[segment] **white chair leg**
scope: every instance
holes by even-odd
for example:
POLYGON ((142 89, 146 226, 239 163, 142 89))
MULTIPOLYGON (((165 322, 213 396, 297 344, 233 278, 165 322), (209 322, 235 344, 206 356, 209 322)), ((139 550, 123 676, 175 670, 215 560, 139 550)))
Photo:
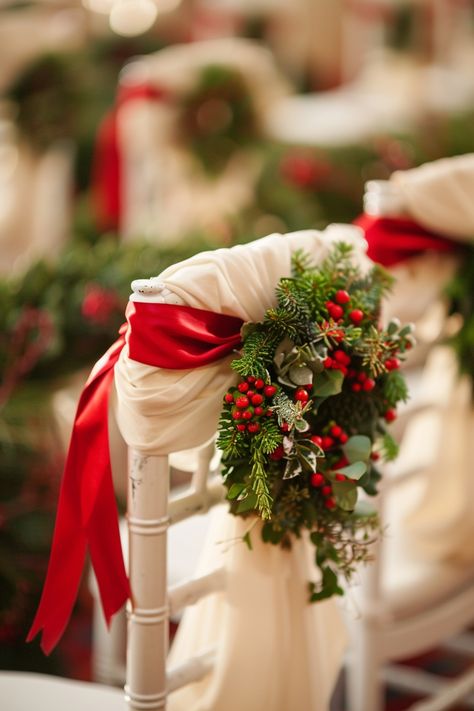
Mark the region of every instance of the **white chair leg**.
POLYGON ((168 649, 167 569, 166 560, 168 518, 169 470, 167 457, 152 457, 130 449, 129 457, 128 527, 129 531, 129 574, 134 598, 128 609, 127 678, 125 690, 130 711, 163 711, 166 706, 166 660, 168 649))

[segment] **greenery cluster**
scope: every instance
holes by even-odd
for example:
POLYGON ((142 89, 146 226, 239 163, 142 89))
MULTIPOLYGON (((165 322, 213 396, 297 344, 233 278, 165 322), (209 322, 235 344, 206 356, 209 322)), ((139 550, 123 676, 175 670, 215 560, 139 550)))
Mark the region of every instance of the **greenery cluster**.
POLYGON ((391 278, 377 265, 365 276, 354 263, 351 246, 342 243, 335 246, 321 266, 313 268, 304 254, 294 254, 292 277, 281 279, 276 289, 277 307, 268 310, 262 323, 244 325, 242 350, 232 366, 242 379, 235 388, 226 393, 219 428, 218 446, 223 452, 223 474, 233 514, 262 518, 262 540, 287 547, 307 530, 316 548, 315 560, 321 574, 319 582, 311 584, 311 601, 342 593, 338 576, 349 578, 356 562, 367 560, 378 525, 376 514, 365 501, 357 501, 360 490, 374 495, 380 474, 375 464, 379 456, 392 459, 398 450, 385 425, 395 417, 395 405, 408 397, 406 385, 398 370, 402 356, 413 344, 410 326, 401 327, 395 319, 383 330, 379 325, 380 305, 391 284, 391 278))
POLYGON ((216 175, 222 172, 232 155, 251 146, 262 146, 261 128, 249 88, 239 72, 229 67, 218 65, 209 65, 201 71, 194 88, 181 98, 178 113, 176 140, 187 147, 208 174, 216 175))

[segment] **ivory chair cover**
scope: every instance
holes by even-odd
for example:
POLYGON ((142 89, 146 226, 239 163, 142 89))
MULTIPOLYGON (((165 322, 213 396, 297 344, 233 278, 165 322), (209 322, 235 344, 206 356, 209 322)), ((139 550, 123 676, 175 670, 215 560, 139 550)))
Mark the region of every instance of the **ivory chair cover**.
MULTIPOLYGON (((240 539, 250 524, 232 516, 224 505, 215 511, 199 565, 199 572, 209 571, 224 563, 228 573, 227 592, 215 594, 185 612, 171 654, 174 664, 213 646, 217 647, 215 668, 205 679, 171 695, 168 705, 171 711, 285 711, 326 711, 347 639, 336 604, 332 601, 310 606, 306 604, 307 581, 315 575, 306 540, 297 541, 290 552, 261 543, 257 524, 252 533, 254 551, 248 551, 240 539)), ((144 281, 140 287, 143 292, 158 281, 163 283, 181 304, 237 316, 246 321, 258 321, 275 301, 275 287, 280 277, 290 275, 291 253, 302 248, 318 263, 324 258, 335 241, 342 239, 355 246, 355 260, 365 267, 370 263, 364 253, 365 243, 356 227, 331 226, 325 232, 307 231, 283 235, 273 235, 246 245, 204 253, 165 270, 157 280, 144 281)), ((228 357, 208 367, 186 371, 167 371, 131 361, 125 348, 115 369, 115 384, 118 395, 118 424, 128 445, 152 455, 161 455, 202 444, 215 434, 222 400, 222 394, 235 380, 228 357)))
MULTIPOLYGON (((441 347, 435 358, 442 359, 445 377, 452 382, 449 401, 441 427, 442 437, 438 439, 436 463, 425 472, 425 489, 419 494, 418 503, 407 519, 406 533, 420 554, 431 559, 474 563, 474 549, 472 542, 474 531, 474 472, 472 466, 474 451, 474 413, 470 397, 470 385, 466 378, 456 379, 453 375, 456 369, 455 356, 448 347, 441 347)), ((391 181, 400 192, 406 212, 424 227, 463 243, 474 242, 474 153, 463 156, 436 161, 411 170, 393 173, 391 181)), ((439 324, 444 322, 445 312, 442 301, 442 293, 446 284, 455 273, 459 258, 427 253, 395 268, 391 270, 397 281, 393 295, 387 305, 387 314, 396 315, 403 321, 419 321, 419 331, 427 327, 435 330, 426 335, 434 341, 439 334, 439 324), (439 311, 429 323, 422 320, 432 305, 439 311)))

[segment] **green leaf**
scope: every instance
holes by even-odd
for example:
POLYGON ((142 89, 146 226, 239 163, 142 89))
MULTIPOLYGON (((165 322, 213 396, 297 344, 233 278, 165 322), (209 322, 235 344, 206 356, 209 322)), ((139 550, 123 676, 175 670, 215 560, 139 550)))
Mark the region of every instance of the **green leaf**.
POLYGON ((347 458, 351 464, 360 461, 368 461, 370 457, 372 446, 370 438, 364 435, 356 435, 349 438, 345 445, 342 448, 347 458))
POLYGON ((332 485, 337 504, 345 511, 353 511, 357 502, 357 489, 356 485, 348 481, 334 481, 332 485))
POLYGON ((339 394, 341 392, 344 379, 344 376, 342 372, 338 370, 326 370, 317 376, 314 386, 316 397, 328 397, 339 394))
POLYGON ((363 462, 359 461, 353 463, 348 466, 338 469, 338 473, 342 473, 343 474, 350 479, 358 480, 364 475, 367 470, 367 465, 363 462))
POLYGON ((239 502, 236 511, 238 513, 244 513, 252 510, 256 508, 257 504, 257 497, 256 493, 251 492, 246 498, 239 502))
POLYGON ((253 549, 253 548, 250 535, 250 531, 248 531, 243 537, 242 539, 243 541, 247 546, 250 551, 254 550, 253 549))
POLYGON ((227 494, 227 499, 232 500, 237 499, 244 491, 247 487, 246 484, 242 483, 233 483, 230 488, 227 494))

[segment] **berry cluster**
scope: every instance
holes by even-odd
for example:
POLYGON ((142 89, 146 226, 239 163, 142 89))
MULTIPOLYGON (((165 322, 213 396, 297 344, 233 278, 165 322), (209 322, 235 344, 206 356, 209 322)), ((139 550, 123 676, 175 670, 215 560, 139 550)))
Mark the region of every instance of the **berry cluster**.
POLYGON ((251 435, 259 432, 261 428, 260 422, 262 417, 271 417, 273 413, 268 406, 278 389, 276 385, 271 384, 267 384, 261 379, 257 379, 252 376, 248 376, 245 381, 238 384, 237 388, 227 392, 224 397, 224 400, 227 404, 232 406, 231 410, 232 418, 236 424, 236 429, 240 432, 248 431, 251 435))
POLYGON ((335 295, 334 300, 330 300, 325 303, 329 316, 337 322, 342 321, 346 315, 354 325, 359 325, 364 318, 364 313, 359 309, 352 309, 349 311, 346 310, 350 308, 351 298, 349 294, 346 290, 338 290, 335 295))

